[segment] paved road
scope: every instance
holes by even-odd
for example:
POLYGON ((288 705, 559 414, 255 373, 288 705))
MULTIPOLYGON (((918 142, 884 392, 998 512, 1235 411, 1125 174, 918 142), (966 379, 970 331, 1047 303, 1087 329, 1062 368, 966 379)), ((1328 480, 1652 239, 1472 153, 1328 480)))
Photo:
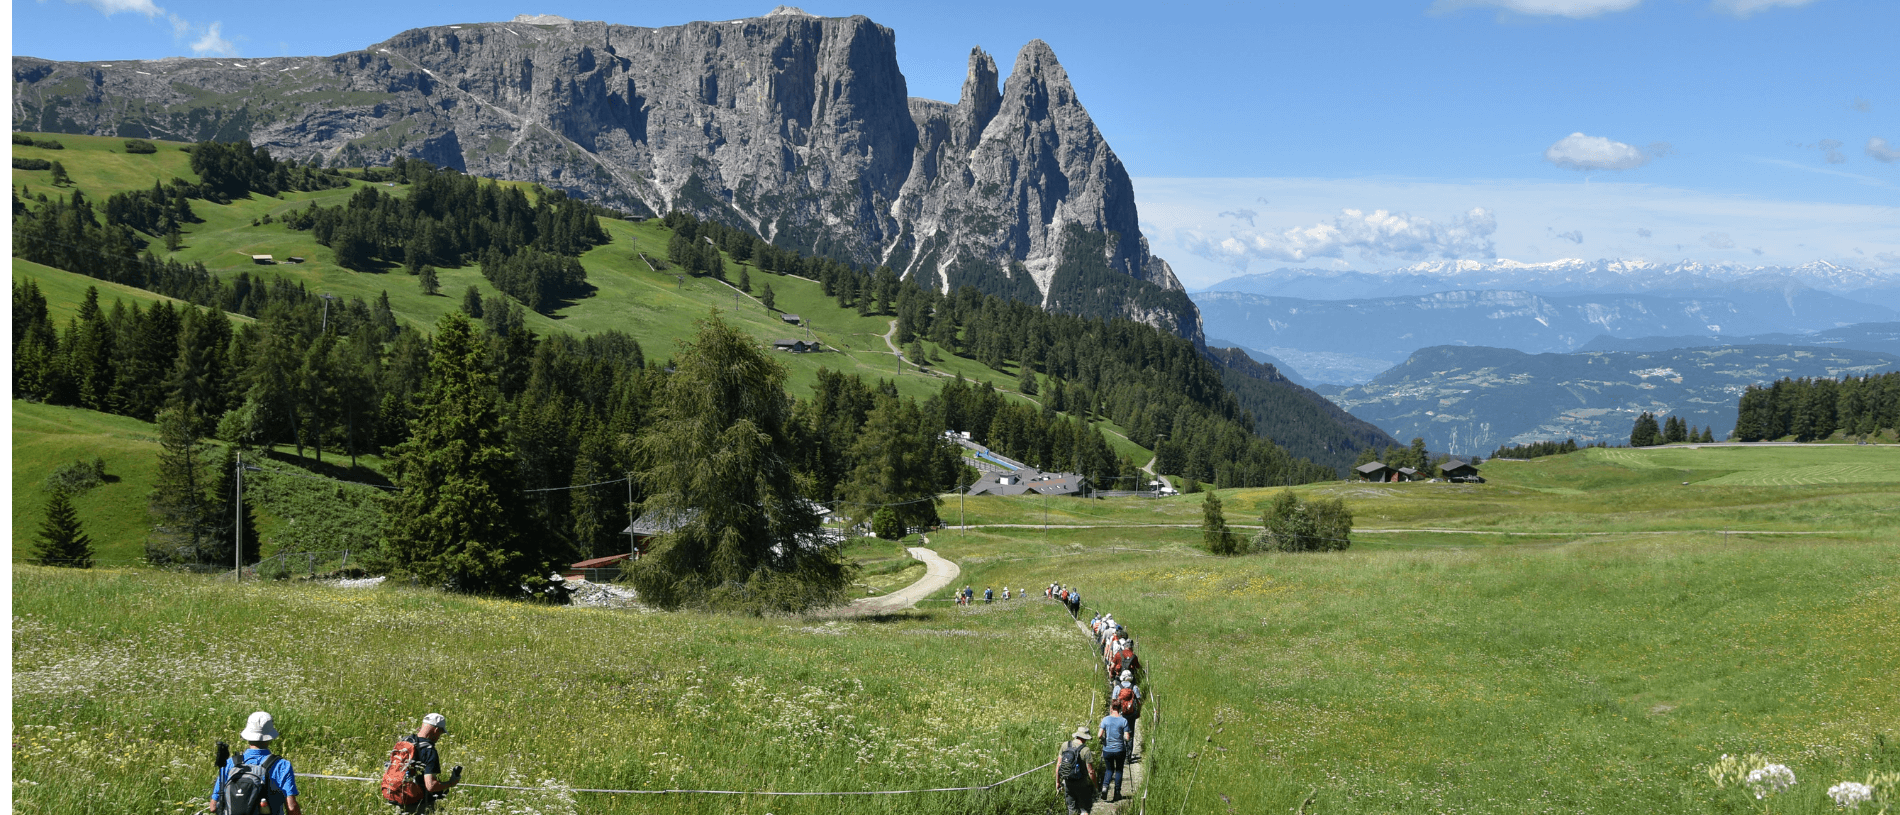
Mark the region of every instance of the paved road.
POLYGON ((865 615, 889 613, 911 608, 919 601, 952 584, 960 574, 960 568, 954 563, 939 556, 934 550, 921 547, 909 547, 908 552, 915 558, 924 562, 927 568, 925 575, 909 586, 886 595, 857 599, 850 604, 847 615, 865 615))

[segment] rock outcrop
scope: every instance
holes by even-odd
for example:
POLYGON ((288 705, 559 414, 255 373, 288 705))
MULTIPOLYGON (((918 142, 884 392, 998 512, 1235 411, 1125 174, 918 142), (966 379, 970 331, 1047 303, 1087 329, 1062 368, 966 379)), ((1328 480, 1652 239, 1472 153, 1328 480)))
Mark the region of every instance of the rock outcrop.
POLYGON ((537 182, 640 214, 682 209, 748 228, 781 245, 864 263, 882 263, 943 289, 968 285, 1068 312, 1136 317, 1200 341, 1200 319, 1166 262, 1153 256, 1140 232, 1129 175, 1089 117, 1050 47, 1038 40, 1025 45, 1005 82, 988 54, 973 52, 962 97, 955 105, 911 98, 897 64, 894 32, 863 17, 821 18, 784 6, 763 17, 649 29, 545 16, 410 30, 364 50, 328 57, 71 63, 15 57, 15 129, 187 140, 249 140, 279 157, 352 166, 411 156, 483 176, 537 182))

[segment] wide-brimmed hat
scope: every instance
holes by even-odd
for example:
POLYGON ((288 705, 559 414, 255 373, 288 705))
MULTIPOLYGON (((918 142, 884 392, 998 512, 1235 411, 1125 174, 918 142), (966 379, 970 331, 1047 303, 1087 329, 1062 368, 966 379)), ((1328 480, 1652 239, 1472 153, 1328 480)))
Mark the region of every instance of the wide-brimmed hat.
POLYGON ((277 739, 279 734, 271 714, 263 711, 257 711, 249 716, 245 729, 239 734, 246 742, 263 742, 277 739))
POLYGON ((428 713, 422 720, 422 725, 434 727, 444 732, 447 732, 447 724, 446 719, 442 714, 436 713, 428 713))
POLYGON ((1077 728, 1077 729, 1073 735, 1073 738, 1085 741, 1090 739, 1091 735, 1086 726, 1082 726, 1077 728))
POLYGON ((1132 670, 1124 669, 1119 676, 1122 681, 1132 681, 1132 670))

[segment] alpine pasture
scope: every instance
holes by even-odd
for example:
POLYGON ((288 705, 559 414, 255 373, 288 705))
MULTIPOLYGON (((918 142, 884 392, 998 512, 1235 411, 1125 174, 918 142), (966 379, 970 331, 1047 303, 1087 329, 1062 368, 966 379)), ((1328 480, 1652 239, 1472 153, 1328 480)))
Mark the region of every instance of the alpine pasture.
MULTIPOLYGON (((409 587, 350 589, 298 581, 241 583, 134 569, 57 570, 15 565, 15 806, 25 812, 176 811, 206 791, 210 743, 229 739, 250 709, 271 709, 285 731, 284 750, 304 772, 370 776, 388 744, 426 710, 443 710, 455 724, 443 752, 476 782, 545 787, 539 792, 457 791, 442 812, 1046 812, 1061 809, 1043 771, 992 791, 868 798, 598 795, 572 787, 841 791, 987 784, 1049 760, 1064 733, 1087 720, 1099 681, 1083 637, 1039 590, 1053 580, 1082 588, 1086 614, 1108 609, 1129 627, 1150 670, 1146 806, 1164 812, 1629 812, 1834 812, 1826 787, 1900 768, 1900 645, 1893 633, 1900 592, 1896 450, 1839 447, 1600 451, 1486 465, 1487 485, 1330 483, 1296 490, 1346 496, 1359 520, 1347 552, 1212 558, 1199 551, 1199 496, 1075 501, 1039 498, 968 498, 961 511, 971 528, 930 532, 931 546, 963 567, 957 586, 1012 588, 1012 602, 957 608, 943 595, 910 613, 870 619, 755 619, 564 608, 462 598, 409 587), (1793 768, 1799 783, 1763 801, 1712 785, 1703 768, 1726 754, 1755 753, 1793 768), (1825 466, 1873 468, 1852 482, 1772 486, 1742 476, 1825 466)), ((311 779, 303 784, 306 806, 340 812, 380 812, 368 783, 311 779)), ((1275 490, 1223 490, 1230 525, 1254 524, 1275 490)), ((877 577, 910 568, 895 545, 856 547, 877 577)), ((32 486, 15 477, 16 506, 32 486)))

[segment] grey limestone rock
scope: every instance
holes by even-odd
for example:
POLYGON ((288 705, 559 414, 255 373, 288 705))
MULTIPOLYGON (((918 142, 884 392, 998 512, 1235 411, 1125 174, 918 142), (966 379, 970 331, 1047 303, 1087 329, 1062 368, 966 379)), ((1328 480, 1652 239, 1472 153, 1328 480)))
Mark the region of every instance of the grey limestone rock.
POLYGON ((15 129, 187 140, 249 140, 279 157, 352 166, 411 156, 483 176, 537 182, 638 214, 677 209, 747 227, 777 244, 865 263, 883 263, 942 290, 967 284, 1060 310, 1129 315, 1200 340, 1200 319, 1165 261, 1153 256, 1140 232, 1129 175, 1087 113, 1052 50, 1040 40, 1025 45, 1002 85, 994 59, 973 50, 967 80, 957 104, 910 98, 896 59, 895 33, 864 17, 824 18, 782 5, 764 17, 649 29, 526 14, 509 21, 416 28, 360 51, 325 57, 64 63, 15 56, 15 129), (1104 273, 1127 278, 1105 286, 1104 273))

